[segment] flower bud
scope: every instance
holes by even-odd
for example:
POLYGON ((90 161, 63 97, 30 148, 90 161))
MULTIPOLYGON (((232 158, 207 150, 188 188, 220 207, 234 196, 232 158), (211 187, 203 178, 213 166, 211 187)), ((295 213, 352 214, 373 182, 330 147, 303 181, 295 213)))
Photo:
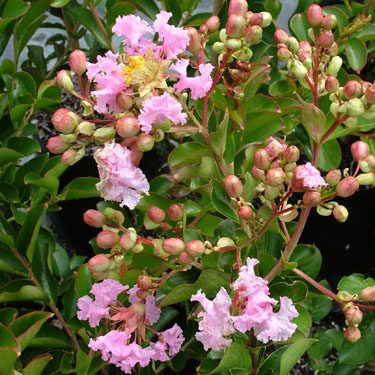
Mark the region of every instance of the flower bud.
POLYGON ((47 149, 52 153, 56 154, 60 154, 62 153, 70 147, 70 144, 62 140, 63 139, 59 136, 55 136, 55 137, 50 138, 47 143, 47 149))
POLYGON ((364 107, 362 101, 358 98, 354 98, 345 103, 347 112, 349 116, 354 117, 359 117, 363 114, 364 110, 364 107))
POLYGON ((336 190, 338 196, 346 198, 352 195, 358 190, 359 186, 359 184, 355 177, 349 176, 350 177, 346 177, 338 183, 336 190))
POLYGON ((254 165, 259 169, 265 170, 269 168, 270 164, 270 156, 266 150, 264 149, 258 149, 254 154, 254 165))
POLYGON ((194 259, 186 252, 184 251, 179 255, 178 260, 178 262, 183 266, 185 267, 191 264, 194 259))
POLYGON ((200 51, 201 47, 201 38, 197 30, 193 27, 188 27, 184 29, 187 31, 187 32, 190 39, 187 49, 194 54, 198 53, 200 51))
POLYGON ((358 126, 358 118, 356 117, 350 117, 344 121, 343 122, 346 126, 347 128, 352 129, 356 129, 358 126))
POLYGON ((338 45, 335 41, 330 48, 329 51, 329 56, 336 56, 338 52, 338 45))
POLYGON ((344 335, 346 339, 349 343, 354 343, 361 339, 361 333, 359 329, 357 327, 353 326, 348 326, 350 327, 347 327, 344 333, 344 335))
POLYGON ((133 104, 133 100, 132 96, 123 92, 120 92, 116 97, 116 102, 120 109, 125 110, 129 110, 132 108, 133 104))
POLYGON ((252 210, 250 206, 244 205, 245 206, 241 206, 238 211, 238 215, 242 220, 246 220, 246 221, 251 219, 254 215, 253 211, 252 210))
POLYGON ((245 33, 244 35, 246 40, 251 44, 257 44, 262 40, 263 32, 261 27, 256 25, 252 25, 254 26, 249 26, 249 27, 245 29, 245 33))
POLYGON ((213 45, 213 50, 216 54, 220 54, 219 55, 225 51, 225 44, 221 42, 215 42, 213 45))
POLYGON ((311 55, 312 51, 312 48, 309 42, 307 41, 300 41, 299 44, 299 53, 306 52, 310 53, 311 55))
POLYGON ((303 79, 308 73, 308 71, 304 65, 298 61, 292 61, 291 67, 290 69, 290 73, 298 79, 303 79))
POLYGON ((333 210, 333 215, 337 222, 342 223, 346 221, 348 217, 349 214, 347 208, 341 205, 337 205, 333 210))
POLYGON ((147 215, 151 221, 157 224, 159 224, 165 220, 166 216, 165 212, 163 210, 156 206, 152 206, 148 208, 147 215))
POLYGON ((244 29, 245 24, 245 20, 244 17, 238 14, 233 14, 229 16, 226 26, 226 31, 228 35, 229 38, 238 38, 242 37, 244 29))
POLYGON ((235 243, 231 238, 227 237, 223 237, 218 240, 216 245, 218 249, 232 246, 235 246, 235 243))
POLYGON ((115 128, 112 126, 108 127, 103 127, 96 130, 95 131, 93 134, 95 141, 102 143, 104 143, 110 140, 114 139, 114 138, 116 134, 115 128))
POLYGON ((201 34, 205 34, 208 33, 208 27, 204 24, 202 24, 199 29, 199 31, 201 34))
POLYGON ((219 29, 220 25, 220 20, 218 16, 214 15, 207 19, 205 23, 205 24, 207 28, 209 33, 213 33, 217 31, 219 29))
POLYGON ((331 14, 325 16, 322 21, 322 25, 325 30, 332 30, 335 26, 336 28, 337 22, 337 18, 335 15, 331 14))
POLYGON ((122 248, 126 250, 129 250, 133 248, 135 244, 137 239, 137 235, 135 231, 131 231, 129 227, 129 231, 124 233, 120 238, 119 243, 122 248))
POLYGON ((194 258, 199 256, 203 254, 205 250, 205 246, 203 242, 199 240, 192 240, 185 245, 185 251, 190 257, 194 258))
POLYGON ((308 22, 313 26, 320 26, 320 25, 322 22, 324 17, 322 9, 319 5, 315 4, 312 4, 308 9, 307 14, 308 22))
POLYGON ((286 47, 280 47, 282 48, 278 48, 277 53, 277 57, 279 61, 284 62, 288 61, 292 54, 290 50, 286 47))
POLYGON ((86 224, 94 227, 99 228, 103 226, 105 222, 105 216, 99 211, 92 209, 88 209, 83 215, 83 219, 86 224))
POLYGON ((281 168, 277 167, 275 168, 271 168, 266 174, 266 183, 272 186, 277 186, 283 183, 285 178, 285 174, 283 170, 281 168))
POLYGON ((243 188, 241 180, 237 177, 233 175, 231 175, 224 178, 224 183, 223 181, 224 188, 229 197, 237 198, 238 197, 242 194, 243 190, 243 188))
POLYGON ((103 272, 108 270, 110 261, 108 257, 104 254, 99 254, 89 259, 88 263, 88 267, 91 273, 92 272, 103 272))
POLYGON ((137 279, 137 284, 139 288, 143 291, 145 291, 149 290, 152 286, 152 282, 150 276, 146 275, 139 275, 137 279))
POLYGON ((246 0, 231 0, 229 4, 228 15, 228 16, 235 15, 240 15, 244 17, 245 17, 248 9, 248 4, 246 0))
POLYGON ((368 173, 360 174, 356 176, 356 180, 358 181, 359 185, 372 185, 374 182, 374 174, 371 172, 368 173))
POLYGON ((70 166, 74 165, 76 163, 76 159, 77 153, 75 150, 70 149, 66 151, 63 154, 61 159, 62 163, 63 163, 70 166))
POLYGON ((60 70, 57 74, 56 79, 57 85, 62 88, 63 88, 68 92, 69 92, 73 91, 74 87, 71 75, 70 74, 70 73, 65 70, 60 70))
POLYGON ((363 288, 360 294, 360 299, 365 302, 375 302, 375 286, 370 286, 370 287, 363 288))
POLYGON ((340 69, 342 65, 342 58, 338 56, 334 56, 328 66, 326 73, 328 75, 336 76, 340 69))
POLYGON ((324 31, 319 37, 318 42, 321 47, 326 48, 330 48, 332 45, 334 41, 334 36, 332 32, 330 31, 324 31))
POLYGON ((253 165, 252 172, 252 176, 257 180, 262 180, 264 178, 265 174, 265 172, 254 166, 253 165))
POLYGON ((167 214, 170 220, 174 221, 178 221, 183 219, 184 211, 183 205, 178 203, 176 204, 172 204, 168 209, 167 214))
POLYGON ((349 293, 346 291, 339 291, 336 295, 336 301, 341 302, 349 302, 356 298, 355 295, 353 295, 349 293))
POLYGON ((369 145, 365 142, 360 140, 355 142, 351 145, 351 153, 355 161, 358 162, 363 159, 369 155, 369 145))
POLYGON ((60 108, 53 115, 51 120, 54 127, 58 132, 63 132, 61 131, 61 127, 62 119, 70 112, 69 110, 64 108, 60 108))
POLYGON ((371 170, 375 169, 375 156, 373 155, 368 155, 368 156, 363 159, 363 160, 367 165, 369 169, 369 170, 363 172, 369 172, 371 170))
POLYGON ((145 152, 149 151, 154 147, 155 141, 154 137, 153 136, 149 134, 141 133, 142 134, 138 135, 136 143, 140 151, 145 152))
POLYGON ((261 13, 253 13, 250 18, 247 17, 248 20, 249 18, 249 24, 252 25, 256 25, 260 26, 261 25, 263 21, 263 17, 261 13))
POLYGON ((165 252, 171 255, 177 255, 181 253, 185 248, 185 243, 181 240, 178 238, 170 238, 163 241, 162 247, 165 252))
POLYGON ((345 85, 343 89, 343 96, 348 99, 354 98, 358 97, 362 95, 362 86, 359 82, 354 80, 349 80, 345 85))
POLYGON ((82 76, 86 70, 86 56, 84 52, 82 51, 77 49, 72 52, 69 57, 69 62, 71 70, 78 75, 82 76))
POLYGON ((345 315, 348 325, 356 325, 361 323, 363 317, 363 313, 362 312, 358 307, 359 306, 351 306, 345 311, 345 315))
POLYGON ((236 39, 230 38, 232 39, 228 39, 225 45, 230 50, 237 51, 241 49, 242 47, 242 43, 240 39, 236 39))
POLYGON ((366 88, 365 93, 365 98, 367 102, 367 103, 371 104, 375 104, 375 87, 374 85, 370 85, 366 88))
POLYGON ((285 161, 289 163, 294 163, 298 161, 300 156, 300 153, 299 148, 293 145, 286 148, 283 154, 285 161))
POLYGON ((325 89, 330 93, 336 93, 340 86, 339 82, 336 77, 332 76, 328 76, 325 82, 325 89))
POLYGON ((266 200, 271 201, 279 197, 280 193, 280 191, 278 187, 274 186, 267 185, 265 186, 264 195, 266 200))
POLYGON ((304 178, 298 178, 296 177, 299 171, 300 171, 305 168, 305 167, 304 163, 303 165, 299 165, 294 169, 291 182, 291 186, 293 191, 296 192, 303 192, 305 189, 303 185, 304 178))
POLYGON ((320 192, 316 191, 309 191, 303 194, 303 202, 305 206, 309 207, 313 207, 318 205, 321 201, 321 196, 320 192))
POLYGON ((299 44, 296 38, 294 37, 289 37, 288 42, 287 44, 291 51, 296 54, 298 52, 299 48, 299 44))
POLYGON ((99 247, 104 249, 111 248, 116 244, 118 243, 120 238, 118 234, 110 230, 106 230, 99 233, 96 238, 96 242, 99 247))
MULTIPOLYGON (((295 219, 298 215, 298 210, 296 209, 289 211, 283 214, 278 216, 279 220, 283 222, 290 222, 295 219)), ((292 205, 288 204, 287 204, 285 208, 287 209, 288 208, 292 207, 292 205)))
POLYGON ((269 26, 271 24, 272 20, 272 15, 268 12, 261 12, 262 18, 261 28, 265 28, 269 26))
POLYGON ((282 29, 277 29, 274 33, 274 39, 276 44, 280 44, 281 43, 285 44, 288 42, 289 36, 287 32, 282 29))
POLYGON ((119 136, 126 138, 130 138, 137 135, 139 133, 140 129, 139 121, 134 117, 128 116, 123 116, 116 121, 116 130, 119 136))

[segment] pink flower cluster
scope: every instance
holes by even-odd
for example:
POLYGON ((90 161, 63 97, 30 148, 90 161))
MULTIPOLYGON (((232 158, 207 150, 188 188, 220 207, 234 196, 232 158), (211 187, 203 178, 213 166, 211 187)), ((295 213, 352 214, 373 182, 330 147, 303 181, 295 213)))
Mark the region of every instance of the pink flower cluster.
POLYGON ((198 317, 203 318, 199 323, 199 331, 196 335, 197 340, 202 342, 205 350, 212 349, 216 351, 221 350, 230 345, 232 341, 228 336, 234 333, 235 329, 244 333, 252 329, 258 339, 264 343, 271 341, 285 341, 293 334, 297 326, 290 321, 299 315, 298 314, 292 302, 288 297, 280 297, 280 309, 276 314, 271 306, 278 304, 276 300, 269 297, 269 290, 267 281, 255 275, 254 270, 254 266, 260 262, 256 259, 247 258, 247 266, 241 267, 238 278, 233 285, 235 292, 235 300, 232 313, 230 313, 230 309, 232 302, 226 290, 222 287, 213 301, 208 300, 200 290, 196 295, 192 296, 191 300, 200 302, 205 311, 199 313, 198 317))
POLYGON ((131 162, 131 154, 130 150, 112 141, 108 141, 103 148, 96 151, 94 157, 97 163, 100 177, 100 181, 96 186, 102 197, 106 200, 110 200, 120 202, 120 207, 125 205, 132 209, 135 207, 141 198, 142 193, 148 194, 149 188, 149 184, 146 178, 140 169, 134 166, 131 162))
POLYGON ((302 169, 296 174, 296 178, 299 179, 304 179, 303 182, 303 186, 309 188, 317 188, 321 186, 327 186, 327 184, 323 178, 321 176, 319 171, 309 162, 308 162, 303 169, 302 169))

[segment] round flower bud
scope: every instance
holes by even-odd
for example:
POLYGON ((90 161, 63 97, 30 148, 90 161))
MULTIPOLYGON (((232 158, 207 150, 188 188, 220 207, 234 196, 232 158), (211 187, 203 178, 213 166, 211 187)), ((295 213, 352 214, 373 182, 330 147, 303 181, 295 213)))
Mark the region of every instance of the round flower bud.
POLYGON ((110 230, 106 230, 99 233, 96 238, 96 242, 99 247, 104 249, 111 248, 116 244, 119 242, 120 238, 118 234, 110 230))
POLYGON ((303 194, 303 202, 305 206, 309 207, 313 207, 318 205, 321 201, 321 196, 320 192, 316 191, 309 191, 303 194))
POLYGON ((226 247, 235 246, 235 243, 231 238, 227 237, 223 237, 218 240, 216 245, 218 249, 226 247))
POLYGON ((132 249, 135 245, 137 239, 137 235, 135 231, 131 231, 129 227, 129 231, 124 233, 120 238, 119 242, 121 247, 126 250, 128 250, 132 249))
POLYGON ((337 18, 335 15, 331 14, 330 14, 326 16, 325 16, 322 21, 322 25, 325 30, 330 30, 337 26, 337 18))
POLYGON ((298 52, 299 48, 299 44, 296 38, 294 37, 289 37, 288 42, 287 44, 291 51, 296 54, 298 52))
POLYGON ((140 129, 139 121, 134 117, 128 116, 123 116, 116 121, 116 130, 119 136, 126 138, 129 138, 135 136, 139 133, 140 129))
POLYGON ((351 145, 351 153, 355 161, 358 162, 363 159, 369 155, 369 145, 365 142, 360 140, 355 142, 351 145))
POLYGON ((338 169, 334 169, 336 170, 331 170, 325 177, 326 182, 331 186, 335 186, 340 182, 342 175, 340 170, 338 169))
POLYGON ((374 85, 370 85, 366 88, 365 93, 365 98, 367 102, 367 103, 371 104, 375 104, 375 87, 374 85))
POLYGON ((216 54, 220 54, 224 52, 225 50, 225 44, 221 42, 215 42, 213 45, 213 50, 216 54))
POLYGON ((300 53, 305 52, 307 52, 311 54, 312 52, 312 48, 309 42, 307 41, 300 41, 299 44, 299 49, 300 53))
POLYGON ((205 34, 208 33, 208 27, 204 24, 200 26, 199 31, 201 34, 205 34))
POLYGON ((214 15, 215 16, 211 16, 205 23, 205 24, 207 28, 209 33, 213 33, 217 31, 219 29, 220 25, 220 20, 218 16, 214 15))
POLYGON ((263 17, 261 13, 253 13, 249 19, 250 21, 250 25, 261 25, 263 21, 263 17))
POLYGON ((114 138, 116 134, 115 128, 112 126, 108 127, 103 127, 96 130, 95 131, 93 134, 95 141, 102 143, 104 143, 114 138))
POLYGON ((77 49, 72 52, 69 57, 69 62, 71 70, 78 75, 82 76, 86 70, 86 56, 84 52, 82 51, 77 49))
POLYGON ((75 150, 70 149, 66 151, 63 154, 61 159, 62 163, 63 163, 70 166, 74 165, 76 163, 76 159, 77 153, 75 150))
POLYGON ((339 205, 333 208, 333 215, 337 222, 342 223, 346 221, 349 215, 348 211, 345 206, 339 205))
POLYGON ((365 161, 370 169, 375 169, 375 156, 373 155, 369 155, 362 160, 365 161))
POLYGON ((277 53, 277 57, 279 61, 284 62, 288 61, 292 54, 290 50, 286 47, 280 47, 282 48, 278 48, 277 53))
POLYGON ((248 4, 246 0, 231 0, 229 4, 228 15, 228 16, 235 15, 240 15, 244 17, 245 17, 248 9, 248 4))
POLYGON ((342 65, 342 58, 338 56, 334 56, 328 66, 326 73, 328 75, 336 76, 340 69, 342 65))
POLYGON ((360 299, 365 302, 375 302, 375 286, 370 286, 370 287, 363 288, 360 294, 360 299))
POLYGON ((277 167, 275 168, 271 168, 266 174, 266 183, 272 186, 277 186, 283 183, 285 178, 285 174, 283 170, 281 168, 277 167))
POLYGON ((372 185, 374 182, 374 175, 371 171, 370 173, 366 173, 357 175, 356 178, 356 179, 360 185, 372 185))
POLYGON ((170 238, 163 241, 162 247, 165 252, 171 255, 178 255, 184 251, 185 247, 185 243, 181 240, 177 238, 170 238))
POLYGON ((330 93, 336 93, 340 86, 339 82, 336 77, 332 76, 328 76, 325 82, 325 89, 330 93))
POLYGON ((152 282, 150 276, 146 275, 139 275, 137 279, 137 284, 139 288, 143 291, 145 291, 149 290, 152 286, 152 282))
POLYGON ((70 73, 65 70, 60 70, 57 74, 56 78, 56 82, 59 87, 63 88, 67 91, 69 92, 73 91, 74 87, 70 73))
POLYGON ((253 165, 252 172, 252 176, 257 180, 263 180, 264 176, 265 176, 265 172, 254 166, 253 165))
POLYGON ((156 206, 150 206, 147 211, 147 215, 151 221, 157 224, 159 224, 165 220, 166 216, 165 212, 163 210, 156 206))
POLYGON ((226 26, 226 31, 228 35, 229 38, 239 38, 243 36, 244 27, 245 25, 245 21, 244 17, 238 14, 233 14, 229 16, 226 26))
POLYGON ((48 150, 52 153, 56 154, 60 154, 67 150, 70 145, 70 144, 64 141, 63 140, 60 136, 56 136, 49 139, 46 146, 48 150))
POLYGON ((103 272, 108 270, 110 261, 108 257, 104 254, 99 254, 89 259, 88 263, 88 267, 91 273, 92 272, 103 272))
POLYGON ((348 326, 350 327, 347 327, 344 333, 344 335, 346 339, 349 343, 354 343, 361 339, 361 333, 359 329, 357 327, 353 326, 348 326))
POLYGON ((155 140, 153 136, 149 134, 141 133, 142 134, 138 135, 136 143, 138 147, 138 148, 141 152, 145 152, 149 151, 154 147, 155 141, 155 140))
POLYGON ((336 190, 338 196, 346 198, 352 195, 357 191, 359 187, 359 183, 358 182, 354 177, 350 176, 346 177, 338 183, 336 190))
POLYGON ((298 161, 300 156, 300 153, 299 148, 293 145, 286 148, 283 154, 285 161, 289 163, 294 163, 298 161))
POLYGON ((201 47, 201 38, 197 30, 193 27, 188 27, 184 29, 187 31, 187 32, 190 39, 187 49, 194 54, 198 53, 200 51, 201 47))
POLYGON ((348 99, 349 99, 361 96, 362 94, 362 86, 359 82, 354 80, 350 80, 344 85, 343 92, 343 96, 348 99))
POLYGON ((183 266, 185 267, 191 264, 194 259, 188 254, 184 251, 179 255, 178 260, 178 262, 183 266))
POLYGON ((278 187, 274 186, 266 185, 265 188, 264 192, 264 196, 266 200, 271 201, 279 197, 280 193, 280 191, 278 187))
POLYGON ((303 165, 299 165, 294 169, 291 182, 291 186, 293 191, 296 192, 303 192, 305 189, 303 185, 304 178, 298 178, 296 177, 299 171, 300 171, 305 168, 305 167, 304 163, 303 165))
POLYGON ((230 39, 228 39, 225 45, 226 45, 227 48, 234 51, 237 51, 242 48, 242 43, 240 39, 236 39, 232 38, 230 39))
POLYGON ((123 92, 120 92, 116 97, 116 102, 120 109, 125 110, 129 110, 132 108, 133 104, 133 100, 132 96, 123 92))
POLYGON ((254 215, 253 211, 252 210, 250 206, 244 205, 246 206, 241 206, 238 211, 238 215, 242 220, 246 220, 246 221, 251 219, 254 215))
POLYGON ((291 66, 290 73, 298 79, 303 79, 308 73, 308 71, 304 65, 298 61, 293 61, 291 66))
POLYGON ((351 325, 355 325, 360 324, 363 318, 363 315, 362 311, 357 307, 359 306, 350 306, 345 312, 345 316, 348 324, 351 325))
POLYGON ((324 31, 319 37, 318 42, 321 47, 326 48, 330 48, 332 45, 334 41, 334 36, 332 32, 330 31, 324 31))
POLYGON ((241 180, 237 177, 233 175, 231 175, 224 178, 224 183, 223 181, 224 188, 229 197, 235 198, 239 197, 242 193, 243 192, 243 188, 241 180))
POLYGON ((257 44, 262 40, 263 32, 261 27, 256 25, 252 25, 254 26, 249 26, 249 27, 245 29, 245 33, 244 35, 246 40, 251 44, 257 44))
POLYGON ((183 219, 184 211, 183 205, 178 203, 176 204, 172 204, 168 209, 167 214, 170 220, 174 221, 178 221, 183 219))
POLYGON ((356 299, 356 296, 351 294, 346 291, 339 291, 336 295, 336 301, 341 302, 346 302, 344 303, 350 302, 355 299, 356 299))
POLYGON ((99 228, 103 226, 105 222, 105 216, 99 211, 92 209, 88 209, 83 215, 83 219, 86 224, 94 227, 99 228))
POLYGON ((280 44, 281 43, 285 44, 288 42, 289 36, 287 32, 282 29, 277 29, 274 33, 274 39, 276 44, 280 44))
POLYGON ((324 17, 322 9, 319 5, 315 4, 312 4, 308 9, 307 14, 308 22, 313 26, 320 26, 320 25, 322 22, 324 17))
POLYGON ((330 48, 329 51, 329 56, 336 56, 338 52, 338 45, 335 41, 330 48))
POLYGON ((264 170, 268 169, 271 163, 270 162, 270 156, 266 150, 264 149, 258 149, 254 154, 254 165, 258 168, 264 170))
POLYGON ((263 28, 265 28, 269 26, 271 24, 272 20, 272 15, 268 12, 261 12, 262 18, 262 22, 260 26, 263 28))
POLYGON ((82 121, 84 122, 79 123, 76 129, 76 131, 77 133, 85 135, 90 136, 94 133, 95 129, 95 124, 87 121, 82 121))
POLYGON ((345 103, 347 112, 349 116, 354 117, 359 117, 363 114, 364 110, 364 107, 362 101, 358 98, 354 98, 345 103))
POLYGON ((203 242, 199 240, 192 240, 185 245, 185 252, 190 256, 193 258, 197 257, 203 254, 205 250, 205 246, 203 242))

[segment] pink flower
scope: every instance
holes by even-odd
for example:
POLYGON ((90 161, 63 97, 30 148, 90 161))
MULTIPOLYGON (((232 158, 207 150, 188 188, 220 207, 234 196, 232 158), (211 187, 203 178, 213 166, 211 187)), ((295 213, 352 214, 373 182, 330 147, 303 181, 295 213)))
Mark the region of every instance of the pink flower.
POLYGON ((110 279, 106 279, 99 283, 95 283, 92 287, 91 292, 95 297, 96 302, 104 306, 107 306, 112 304, 116 304, 117 298, 118 295, 129 288, 128 285, 124 286, 119 282, 115 280, 110 279))
POLYGON ((156 306, 156 301, 155 296, 151 295, 146 298, 145 303, 145 318, 147 322, 151 325, 155 323, 159 320, 160 316, 161 310, 160 308, 156 306))
POLYGON ((303 185, 304 187, 313 188, 317 188, 320 186, 327 186, 327 184, 323 178, 321 176, 319 171, 309 162, 308 162, 303 169, 302 169, 296 174, 296 178, 299 179, 303 178, 303 185))
POLYGON ((109 319, 109 307, 101 305, 95 301, 93 301, 88 295, 85 296, 78 299, 77 307, 81 310, 77 312, 77 316, 79 320, 88 320, 91 327, 95 327, 98 326, 101 319, 109 319))
POLYGON ((132 304, 139 303, 141 300, 136 294, 140 289, 136 283, 133 287, 128 290, 129 300, 130 303, 132 304))
POLYGON ((171 328, 161 333, 161 336, 164 343, 168 345, 169 349, 169 355, 172 356, 176 354, 180 351, 182 343, 184 342, 184 337, 183 337, 181 328, 176 324, 173 324, 175 325, 171 328))
POLYGON ((100 182, 96 186, 102 197, 106 200, 110 200, 120 202, 121 207, 125 205, 133 210, 141 198, 141 194, 144 193, 148 195, 149 185, 147 180, 140 169, 134 166, 131 162, 131 155, 130 150, 112 141, 106 143, 104 148, 96 151, 94 157, 97 163, 100 177, 100 182))
POLYGON ((164 43, 161 47, 161 51, 165 53, 167 59, 173 59, 177 57, 177 55, 185 51, 190 41, 187 31, 182 28, 173 26, 168 24, 168 21, 173 14, 165 11, 161 11, 157 16, 153 26, 155 31, 157 32, 159 36, 158 41, 164 43))
POLYGON ((168 119, 175 124, 181 123, 185 125, 187 117, 186 113, 182 113, 182 107, 180 103, 172 96, 165 92, 162 96, 155 96, 148 99, 143 103, 143 108, 138 118, 139 122, 142 127, 142 131, 148 134, 152 128, 152 123, 164 123, 168 119))
POLYGON ((187 88, 191 89, 191 98, 196 99, 204 97, 212 86, 212 82, 211 73, 214 68, 211 64, 199 64, 199 71, 200 75, 196 77, 187 77, 187 68, 189 64, 189 59, 182 59, 184 60, 179 60, 174 64, 170 66, 170 70, 174 70, 180 73, 179 78, 179 82, 174 85, 174 87, 178 93, 187 88))
POLYGON ((229 309, 232 303, 227 291, 222 287, 213 301, 208 300, 205 295, 200 289, 197 294, 191 297, 191 301, 198 301, 203 307, 205 311, 198 314, 198 317, 203 318, 199 323, 199 328, 200 332, 196 333, 196 339, 202 343, 206 351, 210 349, 217 351, 223 350, 226 347, 233 341, 224 337, 231 335, 234 331, 229 309))
POLYGON ((270 137, 268 143, 268 144, 265 149, 268 153, 270 156, 270 161, 272 161, 274 159, 288 147, 286 143, 281 143, 276 139, 272 137, 270 137))
POLYGON ((156 361, 168 361, 169 359, 168 355, 166 354, 167 346, 166 344, 160 341, 155 342, 157 343, 150 342, 150 347, 154 350, 155 354, 153 355, 152 359, 156 361))

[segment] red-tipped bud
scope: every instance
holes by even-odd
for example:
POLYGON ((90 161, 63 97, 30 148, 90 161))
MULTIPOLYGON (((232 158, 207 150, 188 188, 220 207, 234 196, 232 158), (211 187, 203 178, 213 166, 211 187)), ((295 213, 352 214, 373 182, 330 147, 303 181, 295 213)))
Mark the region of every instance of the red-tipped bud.
POLYGON ((277 57, 281 62, 285 62, 288 61, 292 54, 290 50, 286 47, 280 47, 282 48, 278 48, 277 53, 277 57))
POLYGON ((132 108, 133 104, 133 100, 132 96, 127 94, 123 92, 120 92, 116 97, 116 102, 120 109, 125 110, 129 110, 132 108))
POLYGON ((135 136, 139 133, 140 129, 140 126, 138 120, 134 117, 129 116, 125 116, 120 118, 116 121, 116 130, 119 136, 126 138, 129 138, 135 136))
POLYGON ((254 166, 253 165, 252 172, 252 176, 257 180, 262 180, 265 175, 265 172, 262 170, 254 166))
POLYGON ((329 30, 333 29, 337 24, 337 18, 335 15, 331 14, 326 16, 325 16, 322 21, 322 25, 324 29, 329 30))
POLYGON ((369 85, 366 90, 365 93, 365 98, 367 102, 367 103, 371 104, 375 104, 375 86, 373 85, 369 85))
POLYGON ((166 216, 165 212, 161 209, 160 208, 155 206, 150 206, 147 212, 147 215, 152 222, 159 224, 165 220, 166 216))
POLYGON ((362 160, 365 161, 370 169, 370 170, 375 169, 375 156, 373 155, 369 155, 362 160))
POLYGON ((370 286, 370 287, 363 288, 360 294, 360 299, 365 302, 375 302, 375 286, 370 286))
POLYGON ((361 339, 361 333, 359 329, 357 327, 353 326, 348 326, 350 327, 347 327, 344 333, 344 335, 346 339, 349 343, 354 343, 361 339))
POLYGON ((338 196, 346 198, 352 195, 357 191, 359 187, 359 183, 358 182, 354 177, 350 176, 349 176, 340 181, 337 186, 336 191, 338 196))
POLYGON ((185 252, 190 256, 193 258, 197 257, 203 254, 205 250, 205 246, 203 242, 199 240, 192 240, 185 245, 185 252))
POLYGON ((305 206, 312 207, 317 206, 321 201, 321 196, 320 192, 316 191, 309 191, 303 194, 303 202, 305 206))
POLYGON ((47 149, 52 153, 56 154, 60 154, 64 152, 70 145, 70 143, 64 142, 60 136, 57 136, 50 138, 47 143, 47 149))
POLYGON ((351 306, 345 311, 345 315, 348 325, 356 325, 361 323, 363 316, 363 314, 361 310, 356 306, 351 306))
POLYGON ((289 37, 288 33, 282 29, 277 29, 274 33, 274 39, 276 44, 281 44, 279 43, 287 44, 289 37))
POLYGON ((73 82, 70 73, 65 70, 60 70, 57 74, 56 78, 56 82, 58 86, 65 89, 66 91, 71 92, 74 88, 73 82))
POLYGON ((229 4, 228 16, 235 15, 240 15, 244 17, 246 16, 248 8, 248 4, 246 0, 231 0, 229 4))
POLYGON ((303 185, 304 178, 298 178, 296 177, 299 171, 301 171, 304 167, 305 169, 305 165, 299 165, 294 169, 293 173, 291 183, 292 190, 295 192, 303 192, 305 189, 303 185))
POLYGON ((239 197, 242 193, 243 192, 243 188, 241 180, 237 177, 233 175, 231 175, 224 178, 224 188, 226 192, 230 197, 235 198, 239 197))
POLYGON ((300 157, 300 152, 297 146, 290 146, 286 148, 283 154, 285 161, 289 163, 294 163, 298 161, 300 157))
POLYGON ((119 243, 122 248, 126 250, 130 250, 135 246, 137 239, 137 235, 135 231, 130 228, 129 231, 124 233, 120 238, 119 243))
POLYGON ((198 53, 200 51, 201 47, 201 38, 197 30, 193 27, 188 27, 184 29, 187 31, 187 32, 190 39, 187 49, 194 54, 198 53))
POLYGON ((91 226, 94 227, 99 228, 103 226, 105 222, 105 217, 103 213, 99 211, 92 209, 88 209, 83 215, 83 219, 86 224, 91 226))
POLYGON ((96 242, 99 247, 104 249, 108 248, 112 248, 114 245, 118 243, 120 238, 118 234, 114 232, 109 230, 106 230, 99 233, 96 238, 96 242))
POLYGON ((330 93, 336 93, 340 86, 339 82, 336 77, 332 76, 328 76, 325 82, 325 89, 330 93))
POLYGON ((90 272, 95 273, 100 272, 104 272, 108 270, 110 263, 110 261, 108 257, 104 254, 98 254, 91 258, 88 262, 88 267, 90 271, 90 272))
POLYGON ((356 98, 362 95, 362 86, 359 82, 354 80, 349 80, 345 85, 343 89, 343 96, 348 99, 355 98, 356 98))
POLYGON ((63 117, 70 112, 69 110, 64 108, 61 108, 57 110, 52 117, 51 121, 56 130, 59 131, 59 129, 60 123, 63 117))
POLYGON ((170 238, 163 241, 162 247, 165 252, 171 255, 177 255, 184 251, 185 245, 185 243, 181 240, 177 238, 170 238))
POLYGON ((272 186, 277 186, 283 183, 285 178, 285 174, 283 170, 281 168, 277 167, 275 168, 271 168, 266 174, 266 183, 272 186))
POLYGON ((72 52, 69 57, 69 61, 71 70, 78 75, 82 75, 86 70, 86 56, 84 52, 80 50, 77 49, 72 52))
POLYGON ((260 13, 253 13, 250 19, 250 25, 257 25, 261 26, 263 22, 263 15, 260 13))
POLYGON ((200 26, 199 30, 201 34, 205 34, 208 33, 208 26, 207 28, 206 24, 204 24, 200 26))
POLYGON ((254 215, 252 210, 250 206, 245 205, 245 206, 240 207, 238 211, 238 216, 243 220, 250 220, 253 216, 254 215))
POLYGON ((334 169, 336 170, 331 170, 325 177, 326 182, 331 186, 335 186, 340 182, 342 175, 340 170, 338 169, 334 169))
POLYGON ((62 163, 71 166, 75 164, 77 160, 77 152, 74 150, 71 149, 64 152, 61 159, 62 163))
POLYGON ((333 209, 333 215, 337 222, 342 223, 346 221, 349 215, 348 211, 345 206, 339 205, 333 209))
POLYGON ((61 132, 65 134, 68 134, 72 132, 81 120, 81 118, 76 114, 66 109, 62 108, 61 108, 54 113, 51 120, 54 127, 58 132, 61 132))
POLYGON ((360 140, 355 142, 351 145, 351 153, 353 157, 353 159, 357 162, 361 161, 363 159, 369 155, 369 145, 365 142, 360 140))
POLYGON ((243 36, 245 21, 244 17, 238 14, 232 14, 228 19, 226 26, 226 31, 228 35, 229 38, 239 38, 243 36))
POLYGON ((330 31, 325 31, 319 36, 318 41, 319 45, 324 48, 330 48, 334 42, 334 36, 332 32, 330 31))
POLYGON ((174 221, 178 221, 183 219, 184 211, 183 206, 184 205, 176 203, 178 204, 172 204, 168 209, 167 214, 170 220, 174 221))
POLYGON ((299 44, 299 48, 301 51, 302 52, 307 52, 311 54, 312 52, 312 48, 309 42, 307 41, 300 41, 299 44))
POLYGON ((181 265, 186 267, 187 266, 191 264, 194 259, 188 254, 184 251, 179 255, 178 260, 178 261, 181 265))
POLYGON ((136 145, 137 143, 138 148, 141 152, 145 152, 149 151, 154 147, 155 141, 154 137, 153 136, 149 134, 141 133, 137 138, 136 145))
POLYGON ((264 149, 258 149, 254 154, 254 165, 259 169, 264 170, 268 169, 271 163, 270 162, 270 156, 266 150, 264 149))
POLYGON ((218 16, 214 15, 215 16, 211 16, 205 23, 205 24, 207 28, 209 33, 213 33, 217 31, 219 29, 220 25, 220 20, 218 16))
POLYGON ((150 276, 146 275, 139 275, 137 279, 137 284, 139 288, 143 291, 145 291, 149 290, 152 286, 152 282, 150 276))
POLYGON ((319 5, 315 4, 312 4, 308 9, 307 14, 308 22, 313 26, 320 26, 320 25, 322 22, 324 17, 322 9, 319 5))
POLYGON ((245 39, 251 44, 256 44, 260 42, 262 40, 263 32, 261 27, 256 25, 252 25, 254 26, 249 26, 245 31, 245 39))

